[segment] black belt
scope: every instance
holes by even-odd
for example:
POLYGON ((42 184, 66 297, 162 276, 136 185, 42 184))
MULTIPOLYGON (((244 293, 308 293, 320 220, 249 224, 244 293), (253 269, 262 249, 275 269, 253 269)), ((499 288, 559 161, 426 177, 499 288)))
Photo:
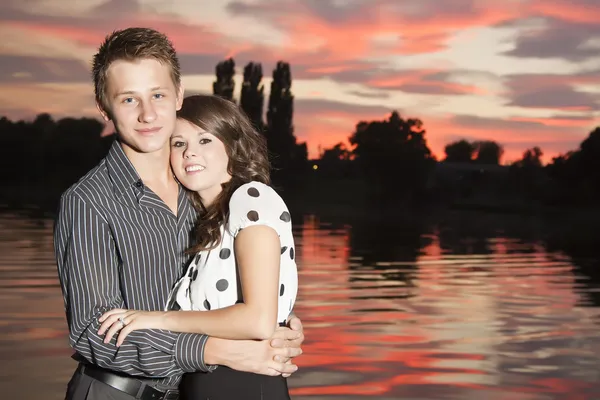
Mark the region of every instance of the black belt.
POLYGON ((139 380, 132 377, 122 376, 89 364, 85 365, 80 363, 78 369, 79 372, 99 381, 118 390, 126 393, 139 400, 179 400, 179 391, 171 389, 164 392, 158 390, 139 380))

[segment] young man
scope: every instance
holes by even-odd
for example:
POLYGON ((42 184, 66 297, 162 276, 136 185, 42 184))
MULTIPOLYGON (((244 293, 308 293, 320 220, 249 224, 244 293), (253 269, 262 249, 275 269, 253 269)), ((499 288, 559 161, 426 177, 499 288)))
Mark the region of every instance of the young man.
POLYGON ((103 118, 114 123, 117 138, 105 159, 62 195, 55 228, 55 251, 70 333, 70 343, 77 353, 73 356, 80 363, 68 386, 66 399, 129 399, 156 400, 177 399, 177 386, 183 373, 201 370, 208 373, 218 365, 225 365, 233 369, 271 375, 293 373, 297 368, 288 360, 300 354, 303 338, 301 322, 295 317, 291 322, 294 329, 281 328, 270 341, 231 341, 192 334, 182 334, 159 330, 134 331, 118 349, 115 339, 108 343, 98 333, 100 315, 113 308, 127 308, 154 311, 163 309, 173 285, 182 273, 188 257, 184 252, 190 245, 189 237, 196 215, 183 189, 175 180, 169 166, 169 139, 174 129, 177 110, 181 107, 184 90, 180 81, 180 67, 175 51, 166 36, 151 29, 131 28, 115 32, 107 37, 94 57, 93 72, 97 106, 103 118))

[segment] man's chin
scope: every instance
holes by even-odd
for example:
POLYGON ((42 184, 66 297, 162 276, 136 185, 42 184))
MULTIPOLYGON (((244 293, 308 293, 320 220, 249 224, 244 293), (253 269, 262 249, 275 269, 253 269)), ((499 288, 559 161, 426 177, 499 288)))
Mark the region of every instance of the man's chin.
POLYGON ((121 139, 121 143, 125 151, 130 151, 134 153, 143 154, 151 154, 167 150, 167 155, 169 150, 168 141, 161 141, 157 140, 151 141, 149 140, 137 141, 133 143, 129 143, 122 140, 121 139))

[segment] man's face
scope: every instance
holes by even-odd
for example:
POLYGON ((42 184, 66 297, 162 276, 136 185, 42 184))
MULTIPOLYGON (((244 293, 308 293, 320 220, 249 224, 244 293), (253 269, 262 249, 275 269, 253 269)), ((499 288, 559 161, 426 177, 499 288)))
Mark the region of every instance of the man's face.
POLYGON ((169 67, 153 59, 141 59, 133 61, 118 60, 113 62, 108 69, 106 83, 106 110, 98 107, 105 120, 112 120, 121 141, 125 146, 125 151, 132 150, 138 153, 150 153, 169 150, 169 139, 175 128, 176 118, 176 111, 181 108, 183 97, 183 87, 177 88, 172 80, 169 67))

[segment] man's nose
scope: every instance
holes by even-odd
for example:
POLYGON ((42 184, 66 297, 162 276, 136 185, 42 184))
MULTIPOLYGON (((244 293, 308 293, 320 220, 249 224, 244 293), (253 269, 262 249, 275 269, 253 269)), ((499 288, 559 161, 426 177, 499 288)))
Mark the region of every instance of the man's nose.
POLYGON ((146 102, 142 102, 141 106, 142 108, 139 117, 140 122, 149 123, 151 123, 156 120, 157 116, 154 105, 151 101, 144 101, 146 102))

